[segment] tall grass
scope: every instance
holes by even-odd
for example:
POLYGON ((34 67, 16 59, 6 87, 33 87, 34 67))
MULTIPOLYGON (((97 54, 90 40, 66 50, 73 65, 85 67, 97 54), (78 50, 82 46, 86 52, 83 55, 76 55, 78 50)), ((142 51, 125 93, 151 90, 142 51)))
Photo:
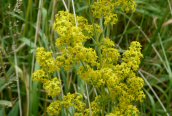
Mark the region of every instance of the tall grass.
MULTIPOLYGON (((1 0, 0 3, 0 115, 5 116, 6 115, 13 116, 24 115, 29 116, 46 115, 46 105, 50 102, 47 98, 39 83, 32 82, 31 75, 33 71, 39 68, 35 61, 35 47, 42 46, 48 49, 55 50, 55 44, 56 35, 52 30, 52 25, 54 21, 55 14, 60 10, 64 10, 68 8, 68 10, 72 11, 72 1, 66 0, 66 7, 61 0, 1 0)), ((120 13, 120 19, 118 23, 112 27, 113 31, 108 33, 108 27, 105 33, 110 35, 117 44, 120 50, 126 49, 131 41, 136 40, 140 42, 143 46, 143 52, 144 58, 142 61, 141 67, 138 73, 145 81, 145 86, 144 90, 147 96, 145 101, 141 106, 141 113, 143 116, 150 115, 155 116, 172 115, 172 69, 171 71, 172 63, 172 33, 171 29, 172 21, 172 2, 169 0, 165 1, 161 0, 137 0, 138 7, 134 14, 128 14, 120 13)), ((74 3, 76 11, 76 14, 88 17, 90 21, 92 20, 90 15, 89 4, 87 1, 75 0, 74 3)), ((66 84, 64 92, 67 92, 70 88, 70 84, 66 84)), ((85 89, 81 80, 80 86, 81 92, 85 89)))

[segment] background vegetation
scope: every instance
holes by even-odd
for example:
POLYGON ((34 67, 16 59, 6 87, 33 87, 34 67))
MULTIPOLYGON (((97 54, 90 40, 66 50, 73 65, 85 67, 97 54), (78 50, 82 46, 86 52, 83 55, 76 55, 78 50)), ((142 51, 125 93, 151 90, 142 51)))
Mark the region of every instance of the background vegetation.
MULTIPOLYGON (((38 83, 32 82, 31 75, 34 70, 38 68, 37 64, 35 64, 35 47, 42 46, 47 49, 55 50, 55 44, 56 35, 52 29, 52 25, 54 21, 55 14, 60 10, 65 10, 63 4, 60 0, 0 0, 0 116, 8 115, 9 116, 17 116, 21 113, 19 109, 22 109, 23 115, 29 116, 46 115, 46 111, 45 109, 49 101, 38 83)), ((157 116, 172 115, 172 54, 172 1, 168 0, 136 0, 138 6, 136 12, 132 14, 119 13, 120 19, 118 23, 114 26, 110 36, 120 48, 122 50, 126 49, 131 41, 136 40, 140 42, 143 47, 142 52, 144 56, 138 73, 145 81, 144 91, 146 95, 146 101, 140 106, 141 115, 146 116, 157 116)), ((89 7, 86 0, 75 0, 76 14, 91 18, 88 8, 89 7)), ((66 0, 68 4, 68 7, 72 9, 70 0, 66 0)))

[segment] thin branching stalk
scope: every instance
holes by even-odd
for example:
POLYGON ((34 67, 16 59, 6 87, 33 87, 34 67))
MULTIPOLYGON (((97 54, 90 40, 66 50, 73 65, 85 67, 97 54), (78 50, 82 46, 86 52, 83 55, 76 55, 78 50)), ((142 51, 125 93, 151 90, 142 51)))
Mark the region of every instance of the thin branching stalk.
POLYGON ((97 91, 95 87, 93 87, 94 93, 95 91, 96 96, 98 96, 98 95, 97 91))
MULTIPOLYGON (((63 100, 64 94, 64 93, 62 85, 61 86, 61 94, 63 100)), ((57 72, 58 76, 60 82, 62 80, 59 72, 58 73, 57 72)))
MULTIPOLYGON (((56 7, 57 3, 57 0, 53 0, 53 1, 52 5, 53 3, 52 8, 51 19, 50 23, 51 21, 51 27, 50 25, 51 30, 50 34, 51 33, 50 39, 51 43, 53 43, 54 31, 52 29, 54 20, 55 12, 57 10, 55 10, 57 6, 56 7)), ((54 46, 53 45, 53 47, 54 47, 54 46)))
POLYGON ((73 85, 75 93, 77 93, 77 89, 76 84, 73 83, 72 85, 73 85))
MULTIPOLYGON (((18 71, 17 66, 18 68, 17 55, 15 51, 14 53, 15 67, 16 76, 17 80, 17 90, 18 94, 19 108, 20 116, 22 116, 22 108, 21 101, 21 97, 20 92, 21 94, 20 90, 19 77, 18 71)), ((14 43, 13 50, 15 50, 15 45, 14 43)))
POLYGON ((147 72, 144 70, 140 69, 139 71, 143 74, 147 75, 147 76, 152 78, 153 79, 154 79, 158 82, 160 83, 162 81, 160 79, 153 75, 148 72, 147 72))
POLYGON ((66 4, 64 0, 62 0, 64 6, 67 12, 68 11, 69 13, 69 11, 66 4))
MULTIPOLYGON (((41 15, 41 9, 43 4, 43 0, 40 0, 39 4, 39 8, 37 17, 36 30, 34 42, 34 48, 36 51, 36 45, 39 35, 38 37, 40 29, 41 15)), ((35 59, 34 61, 35 54, 33 52, 33 55, 32 60, 33 58, 32 63, 32 71, 33 73, 34 68, 34 63, 35 59)), ((32 74, 32 73, 31 73, 31 74, 32 74)))
POLYGON ((70 12, 70 4, 71 0, 68 0, 67 4, 69 12, 70 12))
POLYGON ((90 116, 92 116, 92 112, 91 107, 90 100, 89 96, 87 82, 86 85, 86 93, 87 91, 86 95, 87 93, 87 97, 89 108, 90 112, 90 116))
POLYGON ((129 18, 129 22, 130 20, 132 24, 133 23, 143 35, 148 42, 150 43, 150 39, 145 33, 142 28, 138 25, 137 25, 135 21, 131 19, 132 18, 126 15, 127 14, 122 13, 122 15, 126 17, 128 20, 129 18))
POLYGON ((138 72, 142 78, 143 78, 145 82, 148 86, 158 101, 163 109, 167 116, 170 116, 163 104, 158 96, 152 87, 144 76, 141 72, 142 71, 138 71, 138 72))
POLYGON ((76 28, 78 26, 78 22, 76 16, 76 12, 74 4, 74 1, 72 0, 72 4, 74 16, 76 25, 76 28))
MULTIPOLYGON (((162 41, 160 33, 158 33, 158 36, 160 43, 163 53, 165 60, 167 68, 167 72, 169 73, 169 77, 172 78, 171 75, 172 77, 172 72, 169 61, 168 60, 164 47, 162 43, 162 41)), ((170 80, 172 80, 171 78, 170 80)))
POLYGON ((172 7, 170 1, 168 0, 169 7, 171 15, 172 17, 172 7))
POLYGON ((68 86, 68 90, 69 90, 72 83, 72 75, 73 77, 72 72, 70 76, 69 74, 69 79, 68 86))
MULTIPOLYGON (((167 70, 166 70, 169 76, 170 84, 168 88, 170 90, 172 86, 172 72, 169 61, 166 54, 162 41, 162 39, 160 33, 158 33, 158 36, 162 50, 165 60, 165 62, 164 62, 166 65, 167 66, 167 70)), ((169 94, 169 100, 171 98, 171 94, 169 94)), ((170 91, 170 93, 171 93, 171 92, 170 91)))
MULTIPOLYGON (((42 0, 40 0, 39 4, 39 8, 37 18, 36 30, 34 44, 34 48, 36 51, 36 44, 39 36, 38 36, 40 28, 41 14, 41 12, 42 0)), ((33 54, 32 60, 33 58, 32 63, 32 71, 33 73, 34 68, 34 60, 35 54, 33 54)), ((31 74, 32 74, 32 73, 31 73, 31 74)))
POLYGON ((30 108, 29 110, 30 106, 29 107, 30 103, 29 105, 30 99, 30 93, 29 89, 30 91, 29 85, 29 81, 30 77, 26 74, 27 75, 26 78, 27 82, 26 80, 26 92, 27 98, 26 96, 27 101, 27 105, 26 116, 29 116, 29 113, 30 111, 29 112, 30 108))
MULTIPOLYGON (((158 36, 159 40, 162 50, 163 56, 164 54, 165 62, 162 60, 161 60, 163 64, 164 62, 164 66, 166 66, 166 70, 169 75, 169 77, 172 78, 172 72, 168 59, 163 45, 161 35, 158 31, 158 36)), ((156 23, 155 25, 156 30, 157 28, 156 23)), ((171 80, 172 80, 172 79, 169 79, 171 80)), ((171 82, 170 81, 170 83, 171 83, 171 82)))
POLYGON ((123 38, 123 36, 126 32, 131 20, 133 16, 133 12, 130 17, 128 22, 127 23, 123 32, 118 42, 117 46, 119 46, 119 45, 121 42, 123 38))
MULTIPOLYGON (((31 75, 33 73, 34 69, 35 57, 36 45, 39 35, 38 37, 40 29, 41 15, 41 13, 42 9, 41 11, 43 4, 43 0, 40 0, 39 2, 39 6, 37 18, 36 29, 34 43, 34 50, 32 58, 32 64, 31 75)), ((31 87, 29 87, 31 91, 32 79, 31 77, 29 83, 30 83, 29 86, 31 87)), ((29 101, 29 107, 31 105, 29 101)))

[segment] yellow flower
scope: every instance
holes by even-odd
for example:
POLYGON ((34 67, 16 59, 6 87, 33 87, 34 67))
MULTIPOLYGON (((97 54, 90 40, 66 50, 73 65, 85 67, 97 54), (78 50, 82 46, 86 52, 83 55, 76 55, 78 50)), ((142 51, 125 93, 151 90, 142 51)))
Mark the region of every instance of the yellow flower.
POLYGON ((54 30, 58 33, 60 37, 57 39, 56 44, 57 47, 63 49, 68 46, 72 46, 72 47, 76 45, 77 44, 83 43, 87 40, 90 39, 93 35, 93 26, 88 24, 88 22, 84 17, 78 16, 77 17, 78 25, 76 28, 75 22, 74 15, 68 12, 62 11, 60 11, 56 17, 56 19, 54 25, 54 30))
POLYGON ((105 115, 109 116, 132 115, 136 116, 140 114, 137 108, 138 107, 133 104, 137 102, 142 102, 145 97, 144 93, 142 90, 144 83, 143 79, 137 76, 136 73, 139 69, 139 65, 143 56, 141 53, 141 47, 140 43, 135 41, 131 43, 130 48, 120 55, 120 54, 113 41, 109 38, 102 38, 103 32, 102 27, 108 25, 112 25, 117 23, 118 19, 116 11, 121 9, 126 12, 133 11, 135 10, 136 5, 134 0, 101 0, 94 2, 91 7, 94 18, 103 18, 105 24, 101 27, 97 24, 90 25, 87 20, 87 19, 81 16, 76 16, 78 26, 76 26, 75 21, 74 15, 68 12, 62 11, 58 12, 55 19, 54 28, 58 35, 58 37, 55 44, 58 49, 58 53, 57 56, 53 56, 53 52, 46 51, 43 47, 37 48, 36 59, 38 63, 41 67, 41 69, 33 73, 33 80, 42 82, 45 90, 48 96, 54 98, 60 95, 62 83, 57 77, 53 77, 57 71, 61 71, 63 68, 65 73, 77 74, 76 78, 77 77, 81 77, 88 85, 92 86, 98 90, 95 98, 90 98, 89 109, 84 102, 88 100, 84 99, 81 94, 75 93, 67 93, 67 95, 58 98, 62 99, 54 101, 48 106, 47 111, 48 115, 60 115, 62 109, 67 112, 72 112, 75 116, 84 115, 89 116, 90 114, 94 116, 105 115), (92 39, 95 46, 88 47, 85 43, 92 42, 88 39, 92 39), (111 109, 109 110, 107 106, 111 103, 111 109), (114 110, 111 112, 109 111, 114 110))
POLYGON ((43 69, 43 70, 48 72, 51 73, 52 73, 59 70, 59 68, 57 64, 56 66, 56 62, 54 58, 53 57, 52 52, 48 52, 42 47, 38 48, 37 47, 36 58, 36 59, 38 63, 43 69))
POLYGON ((106 25, 111 24, 112 25, 117 23, 118 19, 117 14, 111 13, 110 13, 103 18, 105 18, 105 22, 103 23, 106 25))
POLYGON ((44 83, 45 82, 48 80, 48 75, 42 70, 39 70, 35 71, 32 75, 33 81, 36 81, 44 83))
POLYGON ((118 0, 115 4, 116 8, 118 6, 119 8, 120 6, 122 10, 128 13, 129 12, 135 12, 136 8, 136 4, 135 0, 118 0))
MULTIPOLYGON (((130 104, 128 104, 130 105, 120 106, 113 111, 115 113, 112 113, 116 116, 139 116, 139 110, 134 106, 130 104)), ((112 114, 112 116, 113 116, 113 115, 112 114)))
POLYGON ((80 113, 84 111, 85 107, 85 103, 82 102, 82 98, 83 99, 81 94, 72 94, 68 93, 65 97, 64 95, 63 101, 61 102, 64 108, 69 109, 67 108, 74 107, 76 110, 76 112, 80 113))
POLYGON ((55 116, 59 115, 62 109, 62 106, 60 101, 57 100, 53 102, 47 107, 47 113, 51 116, 55 116))
POLYGON ((49 96, 54 97, 58 96, 61 92, 61 81, 59 81, 56 77, 50 80, 47 80, 44 84, 43 82, 43 87, 49 96))
POLYGON ((133 71, 137 71, 139 67, 140 61, 143 56, 141 53, 141 46, 139 42, 133 41, 135 42, 132 42, 129 48, 129 50, 125 51, 124 55, 123 53, 123 59, 122 57, 123 62, 127 63, 129 67, 131 67, 133 71))
POLYGON ((91 113, 89 108, 85 109, 85 111, 84 111, 86 116, 90 116, 90 114, 94 116, 99 116, 101 111, 101 104, 100 106, 101 97, 100 96, 96 96, 94 101, 92 102, 91 103, 91 113))
POLYGON ((113 12, 115 7, 114 4, 115 6, 114 2, 107 0, 101 0, 97 2, 94 2, 93 6, 92 4, 92 12, 94 17, 97 18, 103 18, 103 16, 105 20, 104 24, 106 25, 111 24, 116 24, 118 20, 117 16, 118 15, 113 12))

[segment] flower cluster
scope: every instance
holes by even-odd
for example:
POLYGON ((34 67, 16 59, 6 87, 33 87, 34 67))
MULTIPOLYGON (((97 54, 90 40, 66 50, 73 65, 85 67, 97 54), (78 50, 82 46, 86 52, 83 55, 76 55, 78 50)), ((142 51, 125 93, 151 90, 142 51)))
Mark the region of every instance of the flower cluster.
POLYGON ((86 107, 85 103, 81 102, 83 101, 83 99, 82 95, 78 94, 71 94, 69 93, 65 96, 64 97, 62 101, 57 100, 51 103, 47 109, 48 114, 54 116, 59 115, 62 109, 62 107, 66 109, 74 108, 76 110, 75 113, 76 114, 82 114, 83 111, 84 113, 85 105, 86 107))
MULTIPOLYGON (((56 56, 53 56, 53 52, 49 52, 41 47, 37 49, 36 59, 38 63, 42 68, 33 73, 33 80, 43 83, 43 87, 47 94, 53 98, 57 98, 60 94, 63 88, 63 82, 58 78, 54 76, 55 72, 59 72, 63 71, 77 74, 77 78, 82 79, 91 88, 98 90, 94 98, 90 99, 90 103, 86 103, 88 98, 83 99, 82 95, 76 92, 71 94, 66 92, 64 96, 58 97, 62 99, 55 100, 48 106, 47 111, 49 115, 59 115, 62 111, 67 112, 73 112, 74 115, 82 115, 86 116, 91 115, 95 116, 104 115, 110 116, 123 115, 139 115, 139 111, 135 103, 142 102, 145 96, 142 90, 144 83, 143 79, 137 76, 136 73, 138 71, 141 58, 143 57, 141 53, 141 47, 140 43, 135 41, 131 43, 129 49, 123 53, 119 53, 114 42, 108 37, 95 40, 95 33, 103 33, 99 25, 95 24, 89 24, 86 18, 79 16, 74 17, 74 15, 68 12, 60 11, 56 16, 54 26, 54 30, 58 33, 58 37, 56 40, 56 47, 58 48, 58 52, 56 56), (91 47, 86 46, 86 42, 93 41, 95 46, 91 47), (111 103, 111 107, 106 107, 111 103), (77 67, 74 71, 74 67, 77 67)), ((99 18, 104 17, 105 21, 105 25, 111 22, 115 24, 117 20, 117 16, 112 9, 115 8, 120 7, 126 12, 135 10, 135 2, 132 0, 119 0, 115 1, 101 0, 99 2, 95 2, 92 7, 93 15, 99 18)), ((66 81, 71 80, 67 78, 66 81)))
POLYGON ((54 29, 59 35, 60 36, 56 42, 56 46, 62 48, 69 46, 73 47, 74 46, 79 43, 82 43, 89 39, 90 39, 93 34, 93 26, 88 24, 88 22, 85 18, 81 16, 77 16, 76 18, 77 22, 76 22, 75 22, 74 15, 68 12, 60 11, 56 16, 56 20, 54 24, 54 29), (76 23, 78 23, 78 26, 74 26, 76 25, 76 23))
POLYGON ((32 77, 34 81, 37 81, 43 83, 43 87, 47 93, 49 95, 47 96, 55 97, 61 93, 61 82, 55 77, 51 79, 50 75, 44 71, 42 70, 37 70, 37 71, 33 73, 32 77))
POLYGON ((44 70, 38 70, 34 72, 32 76, 33 80, 34 81, 38 81, 43 83, 47 81, 48 80, 48 76, 45 72, 44 70))
POLYGON ((108 23, 115 24, 116 24, 117 20, 118 22, 117 14, 113 12, 113 10, 115 6, 116 5, 112 2, 108 0, 101 0, 97 2, 94 2, 93 6, 92 4, 92 11, 93 15, 97 18, 101 18, 104 17, 105 19, 105 25, 110 24, 108 23))
POLYGON ((76 110, 77 114, 79 112, 83 112, 85 108, 85 103, 81 102, 83 101, 83 99, 82 95, 78 94, 72 94, 68 93, 64 98, 62 102, 63 106, 64 107, 68 109, 69 108, 73 106, 76 110))
POLYGON ((61 81, 60 81, 56 78, 52 78, 54 79, 48 80, 43 84, 43 87, 49 96, 55 97, 59 95, 61 92, 61 87, 60 89, 61 85, 61 81))
MULTIPOLYGON (((109 65, 103 65, 99 67, 95 70, 94 68, 89 67, 88 66, 86 70, 82 68, 79 73, 82 78, 88 83, 89 83, 97 88, 101 89, 102 88, 107 88, 108 90, 109 91, 105 94, 109 94, 111 99, 113 100, 113 103, 117 104, 114 109, 114 114, 119 115, 124 115, 122 114, 130 115, 135 114, 133 115, 138 115, 139 112, 137 108, 133 104, 133 103, 138 102, 142 102, 145 97, 144 93, 143 93, 142 89, 144 85, 144 82, 142 78, 136 76, 135 72, 137 71, 140 63, 140 59, 142 58, 142 55, 140 51, 141 47, 141 45, 137 42, 132 42, 130 48, 129 46, 129 50, 127 50, 123 53, 122 62, 123 63, 117 64, 116 64, 118 60, 120 55, 117 51, 115 52, 116 49, 112 52, 116 55, 115 62, 104 62, 110 58, 110 56, 106 59, 105 59, 103 63, 107 64, 109 65), (123 106, 127 106, 129 108, 127 108, 123 106)), ((113 46, 109 40, 105 40, 110 44, 106 44, 102 45, 102 48, 107 47, 107 49, 109 49, 108 47, 113 46)), ((100 104, 99 109, 99 110, 103 110, 100 104)), ((101 97, 101 99, 106 99, 103 97, 101 97)))
POLYGON ((92 38, 93 34, 94 31, 98 31, 100 32, 101 30, 99 26, 95 24, 91 25, 89 25, 87 20, 84 17, 80 16, 76 16, 77 22, 75 22, 74 17, 74 15, 68 12, 60 11, 58 15, 56 15, 56 21, 54 24, 54 30, 59 34, 59 38, 57 39, 56 44, 57 48, 59 49, 62 54, 56 58, 56 60, 65 70, 69 70, 76 64, 80 64, 81 62, 85 64, 91 64, 92 66, 96 65, 97 56, 95 50, 91 48, 87 48, 83 46, 86 41, 92 38), (76 26, 76 23, 78 23, 78 26, 76 26))
POLYGON ((100 0, 96 2, 94 2, 94 4, 92 6, 92 12, 95 18, 104 18, 105 22, 104 23, 105 25, 112 24, 117 24, 115 23, 119 20, 118 19, 116 11, 120 9, 122 9, 122 11, 128 12, 132 11, 131 12, 135 11, 136 7, 136 3, 135 0, 100 0))
POLYGON ((53 102, 50 102, 52 103, 48 106, 47 111, 50 116, 54 116, 59 115, 62 109, 62 106, 61 101, 57 100, 53 102))
POLYGON ((101 66, 104 67, 111 67, 116 64, 117 64, 117 63, 119 59, 120 55, 119 51, 115 48, 115 46, 114 42, 109 39, 110 38, 105 38, 102 42, 101 46, 102 54, 101 64, 102 62, 101 66))
POLYGON ((95 66, 96 64, 97 56, 95 50, 91 48, 86 48, 81 44, 77 44, 73 47, 68 47, 68 48, 63 50, 63 54, 60 56, 56 58, 57 63, 58 62, 61 62, 63 65, 64 69, 69 70, 73 67, 71 66, 77 65, 78 63, 78 66, 81 62, 85 64, 90 64, 91 66, 95 66))
POLYGON ((41 47, 37 49, 37 52, 36 57, 37 61, 44 71, 48 71, 48 73, 52 73, 58 70, 59 70, 59 69, 58 65, 53 56, 52 52, 48 52, 42 47, 41 47))
POLYGON ((136 9, 136 4, 135 0, 117 0, 117 2, 115 3, 117 7, 121 7, 122 10, 126 12, 131 12, 129 11, 134 12, 136 9))

